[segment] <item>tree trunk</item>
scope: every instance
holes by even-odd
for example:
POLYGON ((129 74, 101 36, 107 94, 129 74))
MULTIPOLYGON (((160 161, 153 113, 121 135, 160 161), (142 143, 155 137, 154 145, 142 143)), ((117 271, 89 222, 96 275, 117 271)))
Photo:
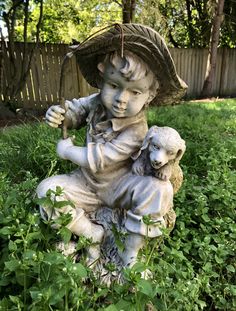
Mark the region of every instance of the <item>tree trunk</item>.
POLYGON ((186 6, 188 21, 188 30, 190 46, 191 47, 195 45, 195 37, 194 32, 193 25, 191 6, 190 0, 186 0, 185 3, 186 1, 186 6))
POLYGON ((135 18, 135 12, 136 0, 123 0, 122 3, 123 22, 124 23, 130 23, 134 22, 135 18))
POLYGON ((216 68, 217 54, 217 49, 219 41, 220 32, 220 28, 223 20, 223 18, 224 0, 218 0, 217 4, 216 2, 216 7, 214 16, 212 22, 212 26, 210 44, 209 52, 208 56, 206 72, 205 79, 201 95, 203 97, 208 97, 212 96, 213 87, 213 83, 215 75, 216 68))
POLYGON ((131 0, 131 23, 134 23, 135 21, 135 14, 136 4, 136 0, 131 0))

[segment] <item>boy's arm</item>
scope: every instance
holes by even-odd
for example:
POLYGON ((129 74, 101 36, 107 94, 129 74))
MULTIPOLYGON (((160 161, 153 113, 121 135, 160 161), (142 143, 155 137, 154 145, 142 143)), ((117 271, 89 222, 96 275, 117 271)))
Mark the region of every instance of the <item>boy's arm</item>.
POLYGON ((64 140, 59 140, 57 147, 57 152, 59 156, 63 159, 69 160, 78 165, 88 168, 95 173, 103 170, 107 167, 111 167, 116 163, 120 163, 130 158, 140 147, 146 132, 146 127, 145 126, 138 130, 134 128, 127 129, 110 142, 102 143, 88 143, 86 147, 78 147, 73 145, 73 139, 69 138, 64 140))
POLYGON ((61 159, 69 160, 74 163, 82 167, 89 167, 89 164, 87 158, 87 149, 86 147, 82 147, 74 146, 73 142, 73 138, 66 138, 68 139, 63 139, 58 142, 57 147, 57 153, 61 159))
POLYGON ((59 141, 57 145, 57 153, 59 157, 65 160, 69 160, 74 163, 82 167, 88 168, 95 173, 104 170, 105 167, 111 166, 115 163, 123 161, 131 157, 131 155, 138 147, 134 140, 131 144, 126 144, 130 141, 126 141, 123 146, 119 141, 119 145, 115 145, 111 142, 103 143, 88 143, 88 147, 82 147, 74 146, 73 142, 71 138, 67 138, 59 141))

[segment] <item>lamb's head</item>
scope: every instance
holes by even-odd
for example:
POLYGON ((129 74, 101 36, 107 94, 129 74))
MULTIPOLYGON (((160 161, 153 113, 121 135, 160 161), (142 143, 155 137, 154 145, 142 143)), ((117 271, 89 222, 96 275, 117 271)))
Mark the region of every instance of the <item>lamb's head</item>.
POLYGON ((170 162, 179 162, 183 155, 186 149, 184 140, 180 136, 178 132, 174 129, 169 127, 161 127, 153 126, 148 131, 144 140, 141 150, 144 150, 148 148, 149 154, 150 164, 156 171, 165 165, 170 162))

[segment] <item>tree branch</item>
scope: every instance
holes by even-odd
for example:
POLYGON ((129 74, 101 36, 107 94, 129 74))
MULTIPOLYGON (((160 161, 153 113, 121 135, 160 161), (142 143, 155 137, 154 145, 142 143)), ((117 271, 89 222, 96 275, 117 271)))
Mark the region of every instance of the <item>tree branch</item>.
POLYGON ((43 15, 43 0, 40 0, 40 13, 37 25, 36 26, 36 41, 33 48, 31 49, 30 54, 29 56, 27 65, 25 66, 25 70, 21 80, 21 83, 19 83, 19 87, 17 89, 17 93, 22 90, 22 89, 24 86, 28 75, 30 70, 31 66, 32 59, 35 51, 38 47, 40 36, 40 29, 42 21, 43 15))
POLYGON ((20 80, 18 85, 19 85, 15 90, 15 96, 18 92, 19 87, 21 84, 21 80, 24 79, 25 73, 27 67, 26 62, 28 56, 27 39, 28 26, 28 22, 29 12, 28 14, 29 6, 29 0, 26 0, 24 4, 24 29, 23 38, 24 42, 22 59, 21 68, 20 80))
POLYGON ((113 2, 114 2, 120 6, 122 8, 123 7, 122 2, 120 2, 117 0, 113 0, 113 2))
POLYGON ((6 95, 13 95, 15 87, 15 82, 17 78, 17 65, 16 63, 17 61, 14 54, 14 49, 15 23, 16 11, 23 2, 23 0, 15 0, 17 1, 13 1, 13 4, 9 10, 8 13, 3 14, 3 18, 6 24, 6 25, 8 32, 8 46, 7 48, 9 57, 9 63, 10 61, 8 72, 9 70, 9 78, 7 82, 6 95))
POLYGON ((179 48, 181 46, 178 44, 179 43, 175 41, 173 36, 171 32, 171 30, 169 30, 168 35, 170 41, 173 45, 175 48, 179 48))
POLYGON ((24 0, 16 0, 12 2, 14 3, 13 4, 9 10, 7 14, 10 15, 11 13, 11 11, 15 11, 17 8, 19 6, 24 3, 24 0))

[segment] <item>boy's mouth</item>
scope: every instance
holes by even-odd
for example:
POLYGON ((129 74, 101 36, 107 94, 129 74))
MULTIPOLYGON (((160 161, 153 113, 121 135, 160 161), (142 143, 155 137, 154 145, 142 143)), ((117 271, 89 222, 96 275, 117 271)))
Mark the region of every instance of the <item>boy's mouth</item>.
POLYGON ((113 105, 113 111, 119 113, 124 113, 126 110, 127 109, 115 107, 113 105))

